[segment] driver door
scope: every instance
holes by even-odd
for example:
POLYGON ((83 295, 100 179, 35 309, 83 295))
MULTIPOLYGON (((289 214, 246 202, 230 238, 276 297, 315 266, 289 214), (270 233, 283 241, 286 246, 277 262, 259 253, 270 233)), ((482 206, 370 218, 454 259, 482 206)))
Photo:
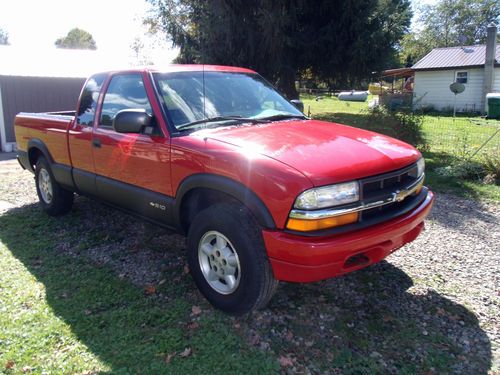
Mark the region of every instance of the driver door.
POLYGON ((106 89, 94 130, 92 142, 92 149, 95 166, 97 192, 99 196, 108 201, 146 216, 163 221, 166 219, 167 211, 172 195, 170 176, 170 143, 169 138, 160 128, 156 118, 154 126, 147 128, 140 134, 125 134, 116 132, 112 126, 114 118, 118 112, 124 109, 143 109, 155 117, 144 83, 141 73, 123 73, 111 76, 106 89))

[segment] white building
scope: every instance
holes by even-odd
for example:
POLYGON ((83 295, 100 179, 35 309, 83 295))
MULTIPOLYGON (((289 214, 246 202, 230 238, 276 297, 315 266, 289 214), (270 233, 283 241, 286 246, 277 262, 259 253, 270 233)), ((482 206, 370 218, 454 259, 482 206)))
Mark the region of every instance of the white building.
POLYGON ((485 112, 485 94, 492 92, 500 92, 500 46, 496 46, 496 26, 491 25, 488 29, 488 40, 486 45, 465 46, 434 49, 411 68, 415 71, 413 105, 417 108, 434 108, 438 110, 453 110, 455 96, 451 91, 449 87, 451 83, 456 82, 464 83, 465 91, 456 97, 457 111, 472 112, 485 112))

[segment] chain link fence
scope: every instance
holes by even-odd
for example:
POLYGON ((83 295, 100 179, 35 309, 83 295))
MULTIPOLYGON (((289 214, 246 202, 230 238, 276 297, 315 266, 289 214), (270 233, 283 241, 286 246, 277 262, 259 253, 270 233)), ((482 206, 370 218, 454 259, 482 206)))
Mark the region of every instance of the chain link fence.
POLYGON ((486 155, 495 156, 500 156, 500 121, 492 120, 487 120, 480 117, 458 117, 454 118, 449 116, 431 115, 423 115, 422 129, 430 152, 441 153, 450 153, 464 159, 476 159, 486 155))
MULTIPOLYGON (((421 130, 426 142, 424 151, 450 154, 465 160, 476 159, 489 155, 497 158, 500 157, 500 120, 487 119, 477 115, 458 114, 455 118, 451 114, 437 113, 423 113, 419 111, 411 112, 409 108, 403 108, 403 111, 411 113, 417 121, 421 121, 421 130)), ((355 102, 341 101, 328 93, 314 93, 317 95, 301 95, 305 105, 305 113, 313 117, 334 121, 348 125, 380 131, 381 124, 369 123, 377 118, 370 115, 370 102, 374 98, 370 96, 366 102, 355 102)))

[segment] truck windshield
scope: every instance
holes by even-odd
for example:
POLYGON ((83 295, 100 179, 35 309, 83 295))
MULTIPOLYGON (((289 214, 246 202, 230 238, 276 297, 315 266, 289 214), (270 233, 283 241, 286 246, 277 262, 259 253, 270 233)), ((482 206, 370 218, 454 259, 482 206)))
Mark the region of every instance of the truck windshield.
POLYGON ((281 120, 289 118, 306 118, 303 114, 293 105, 280 95, 270 84, 257 74, 209 71, 211 72, 192 72, 158 73, 154 74, 156 83, 174 126, 179 130, 184 129, 197 129, 201 127, 213 127, 245 122, 254 123, 267 122, 264 120, 281 120))

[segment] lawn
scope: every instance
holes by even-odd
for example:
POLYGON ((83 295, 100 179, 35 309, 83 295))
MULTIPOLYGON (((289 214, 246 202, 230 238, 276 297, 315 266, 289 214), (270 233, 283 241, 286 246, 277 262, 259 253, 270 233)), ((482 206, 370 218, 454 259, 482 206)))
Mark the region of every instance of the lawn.
MULTIPOLYGON (((62 218, 49 218, 37 206, 32 176, 13 161, 7 167, 0 162, 0 203, 10 203, 11 209, 0 208, 0 374, 279 374, 384 374, 388 373, 411 374, 471 373, 480 374, 498 370, 498 301, 494 290, 495 270, 494 237, 497 208, 443 194, 438 196, 435 209, 427 223, 429 229, 416 241, 377 265, 339 278, 306 285, 282 283, 268 308, 239 318, 230 317, 212 309, 196 290, 186 265, 184 238, 82 197, 77 197, 74 211, 62 218)), ((442 180, 433 170, 459 155, 445 144, 440 152, 426 151, 429 182, 433 189, 498 199, 498 188, 474 182, 442 180)), ((330 98, 319 101, 310 98, 305 101, 314 116, 366 127, 365 103, 343 103, 330 98)), ((447 131, 459 135, 483 128, 467 122, 447 131)), ((435 116, 425 122, 442 121, 435 116)))
POLYGON ((0 163, 0 200, 13 206, 0 213, 0 373, 5 374, 284 374, 387 374, 438 374, 447 372, 485 374, 490 368, 497 369, 492 361, 497 311, 494 294, 494 266, 486 269, 477 266, 478 261, 492 263, 494 217, 477 209, 476 203, 440 195, 426 231, 416 242, 391 256, 388 261, 342 277, 311 284, 282 283, 267 309, 241 317, 230 317, 211 308, 195 288, 187 268, 184 238, 83 197, 77 197, 74 209, 62 218, 49 218, 37 205, 32 176, 13 161, 8 168, 0 163), (457 275, 457 266, 449 262, 451 252, 458 259, 468 259, 457 275), (477 271, 481 279, 471 283, 470 274, 477 271), (465 242, 474 249, 472 259, 465 242))
MULTIPOLYGON (((422 131, 427 143, 427 148, 422 151, 427 163, 427 184, 437 191, 444 192, 452 192, 459 195, 500 201, 500 189, 498 185, 485 184, 480 181, 456 179, 441 175, 437 172, 440 168, 445 167, 458 161, 469 159, 480 161, 485 154, 494 155, 498 158, 500 154, 500 121, 490 120, 485 120, 479 117, 458 116, 455 120, 452 116, 440 114, 425 114, 423 118, 422 131)), ((377 131, 384 132, 383 124, 371 124, 368 109, 368 103, 373 97, 369 97, 367 102, 348 102, 340 101, 335 97, 322 96, 318 101, 316 96, 303 95, 302 99, 305 106, 305 112, 310 114, 313 118, 326 120, 377 131)))
POLYGON ((185 269, 184 249, 172 246, 171 234, 151 225, 139 223, 120 212, 80 197, 74 212, 62 219, 49 218, 35 205, 24 206, 0 215, 0 268, 5 271, 0 274, 0 373, 75 374, 271 374, 288 369, 293 373, 326 373, 330 371, 347 374, 384 374, 387 368, 402 374, 427 373, 444 373, 450 365, 462 369, 462 359, 467 359, 468 365, 483 372, 488 368, 491 355, 489 340, 470 311, 438 294, 419 296, 434 278, 419 283, 417 295, 407 291, 414 283, 404 271, 386 262, 366 270, 329 282, 307 285, 283 284, 268 309, 240 318, 229 317, 211 308, 198 293, 185 269), (465 352, 459 341, 461 320, 474 340, 479 340, 473 352, 465 352), (153 271, 159 262, 164 269, 158 279, 141 285, 135 282, 148 278, 126 273, 153 271), (115 263, 129 263, 130 270, 113 267, 115 263))
MULTIPOLYGON (((52 219, 41 213, 36 206, 29 205, 0 217, 0 373, 73 374, 107 373, 124 374, 172 373, 177 374, 254 373, 273 373, 279 368, 278 362, 255 348, 248 347, 232 327, 232 320, 213 310, 209 315, 202 310, 209 308, 197 298, 189 275, 185 273, 183 259, 174 251, 169 253, 170 273, 165 275, 165 281, 139 287, 131 283, 125 275, 116 273, 102 262, 85 261, 85 253, 96 246, 119 245, 128 234, 114 225, 106 226, 88 222, 79 214, 69 216, 64 220, 52 219), (63 248, 73 249, 69 255, 63 248)), ((161 229, 139 223, 140 230, 139 239, 149 247, 153 246, 153 236, 164 234, 161 229)), ((96 206, 94 218, 103 220, 109 209, 96 206)))

